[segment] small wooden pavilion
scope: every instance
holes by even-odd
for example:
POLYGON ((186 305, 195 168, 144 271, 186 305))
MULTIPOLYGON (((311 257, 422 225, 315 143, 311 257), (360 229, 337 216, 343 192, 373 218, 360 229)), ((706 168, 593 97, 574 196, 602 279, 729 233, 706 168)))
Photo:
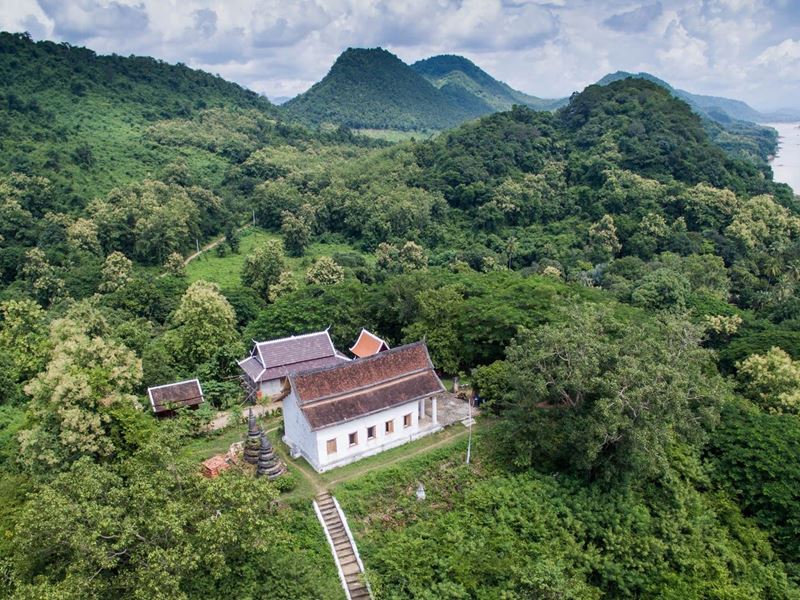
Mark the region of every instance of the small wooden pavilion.
POLYGON ((198 378, 184 381, 152 387, 148 388, 148 395, 154 414, 159 417, 173 416, 177 409, 185 407, 195 410, 204 400, 202 389, 198 378))

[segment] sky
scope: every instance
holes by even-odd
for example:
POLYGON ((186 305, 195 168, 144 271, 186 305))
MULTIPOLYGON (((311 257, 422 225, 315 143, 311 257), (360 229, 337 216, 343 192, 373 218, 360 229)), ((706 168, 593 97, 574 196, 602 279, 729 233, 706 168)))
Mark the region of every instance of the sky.
POLYGON ((743 99, 760 110, 800 106, 800 0, 647 0, 643 2, 567 0, 0 0, 0 30, 27 31, 34 37, 89 47, 101 54, 148 55, 170 62, 179 62, 217 74, 271 98, 298 95, 324 76, 337 56, 348 47, 384 47, 408 63, 437 54, 458 54, 466 57, 497 78, 526 93, 542 97, 562 97, 584 88, 607 73, 619 70, 649 72, 686 91, 743 99))

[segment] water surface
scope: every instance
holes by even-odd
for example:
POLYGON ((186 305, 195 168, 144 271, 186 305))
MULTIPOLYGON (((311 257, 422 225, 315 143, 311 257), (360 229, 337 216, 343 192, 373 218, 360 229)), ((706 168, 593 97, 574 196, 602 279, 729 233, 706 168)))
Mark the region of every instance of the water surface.
POLYGON ((777 154, 771 163, 775 181, 786 183, 791 186, 796 194, 800 194, 800 123, 772 123, 764 125, 772 127, 779 132, 779 146, 777 154))

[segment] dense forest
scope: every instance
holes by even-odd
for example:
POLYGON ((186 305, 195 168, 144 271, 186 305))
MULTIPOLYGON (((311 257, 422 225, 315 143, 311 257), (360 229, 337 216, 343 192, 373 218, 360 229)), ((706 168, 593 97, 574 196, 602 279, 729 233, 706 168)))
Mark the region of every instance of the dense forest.
POLYGON ((464 464, 462 442, 341 484, 335 491, 351 519, 374 594, 380 598, 800 598, 800 302, 800 204, 790 187, 772 181, 770 167, 726 152, 710 138, 702 117, 660 85, 636 78, 590 87, 552 113, 520 106, 461 125, 427 141, 375 143, 344 128, 308 129, 255 95, 207 74, 149 59, 98 56, 84 49, 0 34, 0 68, 8 82, 0 115, 0 379, 0 598, 342 598, 325 540, 295 475, 271 483, 234 470, 210 481, 198 476, 198 451, 240 430, 209 434, 205 427, 218 410, 239 410, 244 399, 236 367, 250 342, 328 327, 338 347, 347 347, 365 326, 396 344, 425 338, 440 374, 469 380, 483 400, 472 464, 464 464), (201 378, 207 401, 201 410, 158 421, 146 409, 146 387, 192 377, 201 378), (221 242, 188 264, 183 261, 199 244, 221 242), (423 481, 430 501, 417 502, 412 491, 423 481))

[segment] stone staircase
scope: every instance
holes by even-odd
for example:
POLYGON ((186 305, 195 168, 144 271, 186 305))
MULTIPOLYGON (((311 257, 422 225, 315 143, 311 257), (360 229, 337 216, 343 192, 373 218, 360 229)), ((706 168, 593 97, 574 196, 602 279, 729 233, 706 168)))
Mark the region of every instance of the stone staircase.
POLYGON ((333 553, 342 584, 349 600, 366 600, 372 598, 371 592, 364 579, 363 568, 356 546, 339 506, 335 499, 327 491, 317 495, 314 503, 316 512, 322 524, 333 553))

